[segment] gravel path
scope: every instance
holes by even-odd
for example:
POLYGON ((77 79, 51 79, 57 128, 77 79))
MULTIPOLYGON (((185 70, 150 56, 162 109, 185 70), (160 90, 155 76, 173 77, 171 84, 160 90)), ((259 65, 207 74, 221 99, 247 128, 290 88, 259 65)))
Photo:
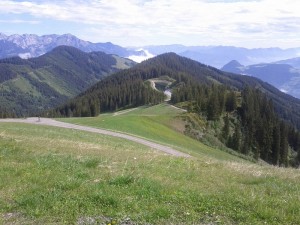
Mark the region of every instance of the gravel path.
POLYGON ((134 110, 139 109, 137 108, 131 108, 133 109, 123 110, 119 112, 116 112, 112 115, 115 116, 116 116, 128 113, 134 110))
POLYGON ((67 123, 58 121, 48 118, 41 118, 39 121, 39 118, 35 117, 30 117, 32 118, 20 119, 0 119, 0 122, 16 122, 33 124, 40 125, 46 125, 65 128, 72 129, 81 130, 96 133, 107 135, 115 137, 122 138, 139 143, 144 145, 169 154, 174 156, 181 157, 191 157, 189 154, 183 153, 166 146, 149 141, 141 138, 129 135, 111 131, 84 126, 67 123))
POLYGON ((187 112, 187 110, 177 107, 173 105, 169 105, 172 107, 178 110, 180 110, 184 112, 187 112))

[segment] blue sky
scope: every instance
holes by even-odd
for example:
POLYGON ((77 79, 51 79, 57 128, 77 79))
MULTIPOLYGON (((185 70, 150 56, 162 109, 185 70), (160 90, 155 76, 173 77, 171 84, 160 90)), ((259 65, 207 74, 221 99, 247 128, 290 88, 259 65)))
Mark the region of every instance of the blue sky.
POLYGON ((6 35, 15 34, 58 34, 71 33, 82 39, 94 42, 111 42, 124 46, 139 46, 155 44, 214 45, 231 45, 251 48, 262 47, 279 47, 283 48, 300 47, 300 1, 292 0, 239 0, 158 0, 41 0, 0 0, 0 31, 6 35))

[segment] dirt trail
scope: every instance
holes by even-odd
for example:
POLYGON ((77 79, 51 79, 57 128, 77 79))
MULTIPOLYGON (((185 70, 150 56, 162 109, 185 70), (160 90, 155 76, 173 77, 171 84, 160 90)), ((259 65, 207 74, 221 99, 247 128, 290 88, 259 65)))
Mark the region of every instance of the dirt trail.
POLYGON ((119 112, 116 112, 112 115, 115 116, 116 116, 128 113, 132 111, 138 109, 136 108, 131 108, 133 109, 123 110, 119 112))
POLYGON ((43 118, 31 117, 32 118, 20 119, 0 119, 0 122, 13 122, 26 123, 40 125, 45 125, 58 127, 72 129, 81 130, 95 133, 107 135, 115 137, 122 138, 139 143, 144 145, 166 153, 174 156, 181 157, 191 157, 189 154, 183 153, 166 146, 149 141, 141 138, 129 135, 111 131, 84 126, 67 123, 54 120, 54 119, 47 118, 43 118))
POLYGON ((170 104, 170 106, 178 110, 180 110, 184 112, 187 112, 187 110, 180 108, 170 104))

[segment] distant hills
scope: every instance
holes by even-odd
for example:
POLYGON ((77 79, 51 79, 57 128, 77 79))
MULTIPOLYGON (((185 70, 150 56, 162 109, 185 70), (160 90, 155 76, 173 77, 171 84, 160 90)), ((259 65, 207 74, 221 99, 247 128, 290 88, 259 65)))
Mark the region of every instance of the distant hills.
POLYGON ((297 58, 293 58, 279 61, 278 61, 274 63, 283 64, 287 64, 292 66, 297 69, 300 69, 300 57, 295 57, 297 58))
POLYGON ((294 59, 290 59, 274 63, 262 64, 258 64, 246 66, 241 65, 238 61, 234 60, 223 66, 221 70, 225 71, 240 74, 250 75, 258 78, 271 84, 280 90, 291 95, 295 97, 300 98, 300 69, 296 69, 291 65, 300 66, 299 61, 299 57, 294 59))
POLYGON ((0 60, 0 103, 3 113, 3 108, 17 116, 26 115, 39 112, 61 104, 71 97, 74 97, 104 77, 121 69, 126 69, 136 64, 129 59, 125 59, 115 55, 109 55, 102 52, 96 52, 86 53, 76 48, 68 46, 58 46, 48 53, 36 58, 24 59, 17 57, 9 58, 0 60))

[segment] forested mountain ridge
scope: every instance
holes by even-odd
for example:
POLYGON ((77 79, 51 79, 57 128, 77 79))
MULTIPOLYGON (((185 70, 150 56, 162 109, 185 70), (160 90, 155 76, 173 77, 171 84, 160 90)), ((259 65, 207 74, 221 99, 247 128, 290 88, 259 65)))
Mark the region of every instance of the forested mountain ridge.
POLYGON ((102 80, 95 85, 66 104, 48 112, 48 116, 97 116, 99 112, 114 111, 120 108, 134 107, 147 104, 155 104, 163 101, 164 97, 162 93, 151 88, 147 80, 166 76, 174 80, 171 86, 173 92, 171 102, 176 103, 187 102, 188 110, 209 121, 223 121, 224 125, 218 137, 225 145, 243 154, 250 155, 256 159, 260 158, 275 165, 298 165, 298 158, 294 155, 300 152, 300 136, 293 126, 300 126, 300 100, 292 97, 281 92, 272 86, 256 78, 223 72, 217 69, 177 55, 173 53, 167 53, 145 61, 129 69, 121 71, 102 80))
MULTIPOLYGON (((110 79, 115 79, 119 80, 123 76, 125 77, 121 79, 129 79, 131 80, 140 79, 144 81, 153 78, 157 78, 166 75, 178 81, 176 83, 185 83, 191 79, 196 82, 200 82, 203 84, 219 83, 237 90, 241 90, 245 87, 248 86, 256 88, 267 95, 273 102, 276 112, 281 115, 279 117, 293 124, 298 128, 300 128, 300 100, 291 96, 281 92, 273 86, 254 77, 235 74, 222 71, 215 68, 184 57, 179 56, 174 53, 165 53, 136 65, 128 70, 121 71, 106 80, 102 82, 109 82, 110 79)), ((83 93, 80 96, 88 95, 96 92, 101 84, 100 82, 83 93)), ((106 109, 101 109, 101 111, 106 111, 106 109)))
POLYGON ((272 100, 276 111, 279 115, 279 117, 287 121, 300 129, 300 100, 287 94, 283 93, 273 86, 254 77, 230 73, 222 71, 210 66, 202 64, 184 57, 181 57, 173 53, 167 53, 146 61, 142 64, 137 65, 135 68, 141 67, 139 68, 148 67, 150 70, 159 72, 162 71, 166 73, 182 75, 178 77, 184 77, 183 75, 191 76, 203 84, 220 83, 226 86, 239 90, 243 90, 247 86, 249 86, 258 89, 272 100), (155 69, 156 65, 160 70, 155 69))
POLYGON ((10 116, 25 116, 57 106, 68 99, 77 95, 98 81, 105 76, 123 69, 128 68, 135 64, 133 61, 113 55, 108 55, 102 52, 96 52, 86 53, 73 47, 65 46, 60 46, 46 54, 36 58, 26 59, 22 59, 18 57, 3 59, 0 60, 0 103, 1 101, 0 114, 1 117, 10 116))

